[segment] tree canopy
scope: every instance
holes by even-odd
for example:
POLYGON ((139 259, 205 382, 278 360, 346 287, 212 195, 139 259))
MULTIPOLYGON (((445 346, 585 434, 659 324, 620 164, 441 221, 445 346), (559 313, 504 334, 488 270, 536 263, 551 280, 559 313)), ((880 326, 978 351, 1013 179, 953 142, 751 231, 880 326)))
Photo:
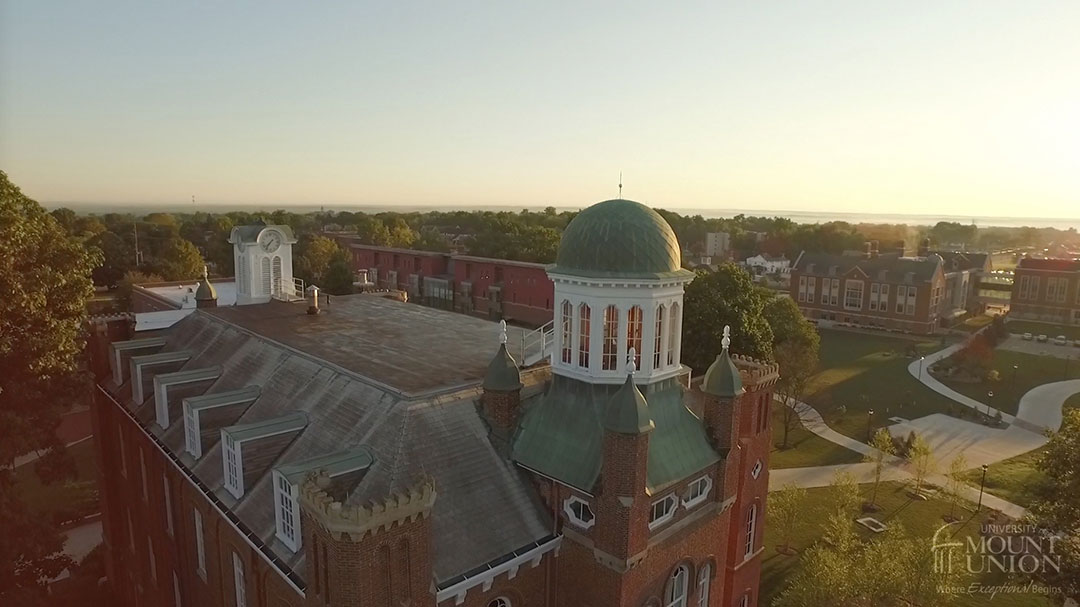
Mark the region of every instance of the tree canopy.
POLYGON ((731 351, 763 359, 770 359, 773 351, 773 333, 764 314, 766 296, 756 288, 747 272, 730 262, 719 266, 716 272, 700 272, 685 289, 682 337, 682 360, 697 373, 704 373, 720 351, 724 325, 731 325, 731 351))

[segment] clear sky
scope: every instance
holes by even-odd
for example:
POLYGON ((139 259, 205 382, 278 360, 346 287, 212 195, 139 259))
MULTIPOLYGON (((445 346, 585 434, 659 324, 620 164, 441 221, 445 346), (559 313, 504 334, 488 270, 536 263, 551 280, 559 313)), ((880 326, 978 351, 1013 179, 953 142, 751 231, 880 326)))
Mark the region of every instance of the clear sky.
POLYGON ((200 203, 581 206, 613 196, 622 170, 626 197, 672 208, 744 208, 998 216, 1080 217, 1080 1, 853 2, 471 2, 233 2, 0 0, 0 167, 30 195, 43 202, 184 203, 194 194, 200 203))

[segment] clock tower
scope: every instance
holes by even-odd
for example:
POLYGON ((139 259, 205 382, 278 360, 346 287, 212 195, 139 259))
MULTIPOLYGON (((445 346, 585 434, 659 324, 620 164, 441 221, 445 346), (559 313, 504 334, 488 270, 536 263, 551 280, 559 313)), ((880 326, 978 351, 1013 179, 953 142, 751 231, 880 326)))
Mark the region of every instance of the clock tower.
POLYGON ((234 227, 228 241, 234 245, 234 262, 237 296, 236 301, 237 305, 264 303, 275 297, 286 298, 303 297, 303 293, 295 293, 292 265, 292 246, 297 241, 289 227, 285 225, 270 225, 260 222, 255 224, 234 227))

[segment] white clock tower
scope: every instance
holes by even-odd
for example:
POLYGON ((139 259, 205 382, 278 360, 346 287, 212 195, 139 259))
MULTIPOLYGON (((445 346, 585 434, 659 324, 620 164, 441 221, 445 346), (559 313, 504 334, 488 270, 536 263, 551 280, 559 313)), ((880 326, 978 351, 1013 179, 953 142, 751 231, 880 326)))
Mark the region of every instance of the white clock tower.
POLYGON ((234 263, 237 294, 236 301, 237 305, 264 303, 275 297, 286 298, 303 297, 303 293, 295 293, 292 263, 292 247, 297 241, 289 227, 285 225, 267 225, 261 222, 253 225, 237 226, 232 231, 229 241, 234 247, 234 263))

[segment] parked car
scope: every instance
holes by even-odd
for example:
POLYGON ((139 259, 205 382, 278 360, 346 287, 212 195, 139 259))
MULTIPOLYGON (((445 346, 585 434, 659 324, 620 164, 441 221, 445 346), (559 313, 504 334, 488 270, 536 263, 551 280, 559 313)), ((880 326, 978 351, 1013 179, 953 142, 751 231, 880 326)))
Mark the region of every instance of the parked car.
POLYGON ((1037 341, 1040 342, 1044 343, 1048 341, 1048 337, 1044 334, 1041 334, 1037 337, 1037 341))
POLYGON ((1022 337, 1023 340, 1029 341, 1033 340, 1033 336, 1032 333, 1028 332, 1029 333, 1024 333, 1022 337))
POLYGON ((1080 348, 1080 339, 1076 339, 1073 343, 1074 346, 1080 348))
POLYGON ((1064 335, 1060 335, 1055 338, 1054 343, 1057 345, 1068 345, 1068 341, 1066 337, 1064 335))

